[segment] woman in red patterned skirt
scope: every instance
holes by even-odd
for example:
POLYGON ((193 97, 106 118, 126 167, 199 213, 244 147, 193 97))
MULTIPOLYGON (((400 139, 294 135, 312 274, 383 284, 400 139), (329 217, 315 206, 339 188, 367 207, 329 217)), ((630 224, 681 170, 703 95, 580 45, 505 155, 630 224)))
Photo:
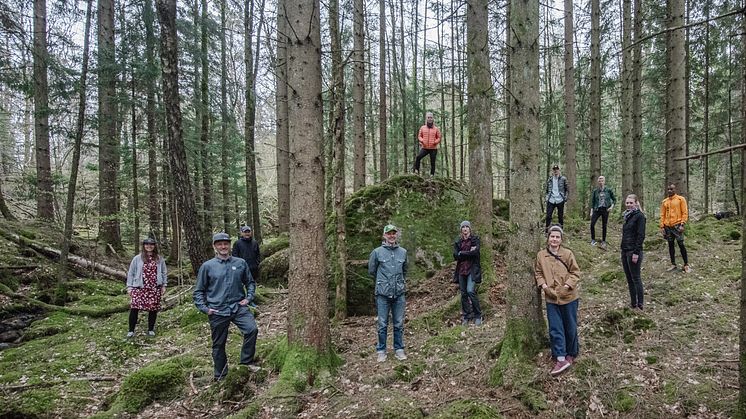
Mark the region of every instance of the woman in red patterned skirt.
POLYGON ((158 311, 161 306, 161 300, 165 292, 167 281, 167 272, 164 258, 159 255, 157 244, 153 238, 145 238, 142 242, 142 252, 134 257, 129 268, 127 278, 127 291, 131 298, 131 307, 129 317, 129 330, 127 337, 133 337, 138 318, 139 310, 148 311, 148 336, 155 336, 154 328, 158 311))

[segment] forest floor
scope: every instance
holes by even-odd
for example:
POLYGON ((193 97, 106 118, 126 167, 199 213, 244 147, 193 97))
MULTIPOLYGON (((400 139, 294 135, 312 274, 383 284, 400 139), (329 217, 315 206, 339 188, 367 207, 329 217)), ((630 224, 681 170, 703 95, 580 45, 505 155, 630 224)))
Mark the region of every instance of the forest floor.
MULTIPOLYGON (((481 294, 485 319, 483 326, 460 326, 458 290, 450 283, 449 268, 409 286, 404 339, 409 359, 398 362, 390 351, 386 363, 375 362, 375 317, 357 316, 332 325, 333 344, 343 363, 333 375, 317 378, 317 384, 291 399, 271 391, 279 376, 264 359, 285 332, 286 297, 282 290, 261 289, 258 353, 263 370, 235 389, 230 381, 213 383, 208 328, 204 316, 194 310, 188 285, 171 287, 169 292, 173 307, 160 313, 156 338, 145 338, 141 320, 135 339, 125 339, 127 312, 101 317, 83 316, 57 311, 43 313, 27 330, 20 346, 0 351, 0 417, 87 417, 91 415, 153 418, 249 416, 263 418, 378 417, 676 417, 725 418, 734 416, 738 393, 738 323, 741 265, 740 222, 706 219, 690 224, 686 244, 693 273, 670 272, 666 242, 656 235, 655 221, 650 220, 642 276, 645 288, 645 311, 630 311, 626 283, 618 260, 619 224, 610 220, 609 250, 590 246, 586 222, 568 222, 566 246, 574 251, 583 272, 579 318, 581 354, 571 369, 557 377, 550 377, 551 360, 548 348, 536 357, 530 386, 541 393, 546 405, 527 404, 519 389, 489 386, 487 378, 505 327, 504 285, 506 273, 502 255, 494 261, 499 280, 481 294), (122 401, 138 384, 146 387, 156 382, 158 391, 146 394, 132 414, 124 413, 122 401), (132 373, 159 369, 178 372, 163 382, 163 376, 132 373)), ((72 307, 114 306, 128 301, 121 284, 107 280, 80 280, 72 307)), ((29 255, 20 256, 18 247, 0 238, 0 266, 28 264, 29 255)), ((11 313, 34 313, 29 306, 0 295, 0 306, 7 321, 11 313)), ((229 339, 229 362, 236 365, 241 337, 233 327, 229 339)), ((32 295, 31 277, 38 274, 24 273, 14 292, 32 295)))

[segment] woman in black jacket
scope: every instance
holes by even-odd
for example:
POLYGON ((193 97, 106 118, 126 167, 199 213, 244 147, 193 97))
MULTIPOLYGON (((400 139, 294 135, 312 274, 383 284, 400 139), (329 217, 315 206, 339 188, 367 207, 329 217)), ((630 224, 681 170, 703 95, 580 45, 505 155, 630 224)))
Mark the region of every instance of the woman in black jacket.
POLYGON ((469 221, 463 221, 460 225, 461 234, 454 244, 453 256, 457 263, 454 273, 454 282, 459 284, 461 294, 462 316, 462 325, 467 326, 470 320, 474 320, 474 324, 478 326, 482 324, 482 314, 478 297, 478 285, 482 280, 480 257, 480 241, 478 236, 472 234, 471 229, 471 225, 469 221))
POLYGON ((646 217, 639 207, 639 202, 636 195, 631 194, 626 197, 625 202, 626 210, 623 215, 624 221, 622 232, 621 249, 621 261, 628 284, 632 308, 642 310, 643 308, 643 285, 641 279, 641 266, 643 259, 643 244, 645 236, 646 217))

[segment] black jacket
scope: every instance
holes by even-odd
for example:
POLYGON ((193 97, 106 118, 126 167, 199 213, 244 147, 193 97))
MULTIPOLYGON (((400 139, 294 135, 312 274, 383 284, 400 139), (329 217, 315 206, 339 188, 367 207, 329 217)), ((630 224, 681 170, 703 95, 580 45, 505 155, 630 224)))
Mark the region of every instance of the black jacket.
POLYGON ((471 235, 472 246, 477 248, 473 251, 460 251, 461 235, 455 240, 454 245, 453 257, 457 262, 456 268, 454 272, 454 282, 458 282, 458 278, 459 266, 462 261, 471 261, 471 267, 470 272, 473 277, 473 279, 477 284, 482 282, 481 262, 480 253, 481 248, 479 236, 475 235, 471 235))
POLYGON ((633 251, 634 254, 641 254, 645 237, 646 219, 645 215, 640 210, 636 210, 625 215, 625 221, 622 230, 621 251, 633 251))
POLYGON ((258 268, 261 261, 261 256, 258 243, 253 237, 248 239, 241 238, 235 242, 232 251, 232 256, 240 257, 245 260, 251 270, 254 270, 258 268))

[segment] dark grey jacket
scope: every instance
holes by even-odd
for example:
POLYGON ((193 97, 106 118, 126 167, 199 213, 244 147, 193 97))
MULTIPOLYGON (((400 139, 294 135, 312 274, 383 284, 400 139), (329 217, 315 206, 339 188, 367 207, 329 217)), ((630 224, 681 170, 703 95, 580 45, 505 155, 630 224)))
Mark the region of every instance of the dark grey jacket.
MULTIPOLYGON (((568 191, 569 193, 567 178, 563 175, 561 175, 558 180, 558 189, 561 196, 563 200, 563 202, 567 202, 568 191)), ((550 176, 546 183, 546 192, 545 201, 548 202, 551 195, 552 189, 552 180, 553 176, 550 176)))
POLYGON ((215 257, 202 264, 197 275, 197 280, 193 294, 194 305, 201 311, 207 313, 210 308, 217 310, 217 315, 224 316, 229 316, 237 311, 239 307, 238 303, 244 299, 253 300, 256 286, 247 264, 242 258, 230 257, 225 260, 215 257))
POLYGON ((398 297, 406 292, 407 256, 407 250, 397 245, 390 246, 384 243, 379 247, 373 250, 370 255, 368 265, 368 272, 376 280, 375 294, 385 296, 391 298, 398 297))

